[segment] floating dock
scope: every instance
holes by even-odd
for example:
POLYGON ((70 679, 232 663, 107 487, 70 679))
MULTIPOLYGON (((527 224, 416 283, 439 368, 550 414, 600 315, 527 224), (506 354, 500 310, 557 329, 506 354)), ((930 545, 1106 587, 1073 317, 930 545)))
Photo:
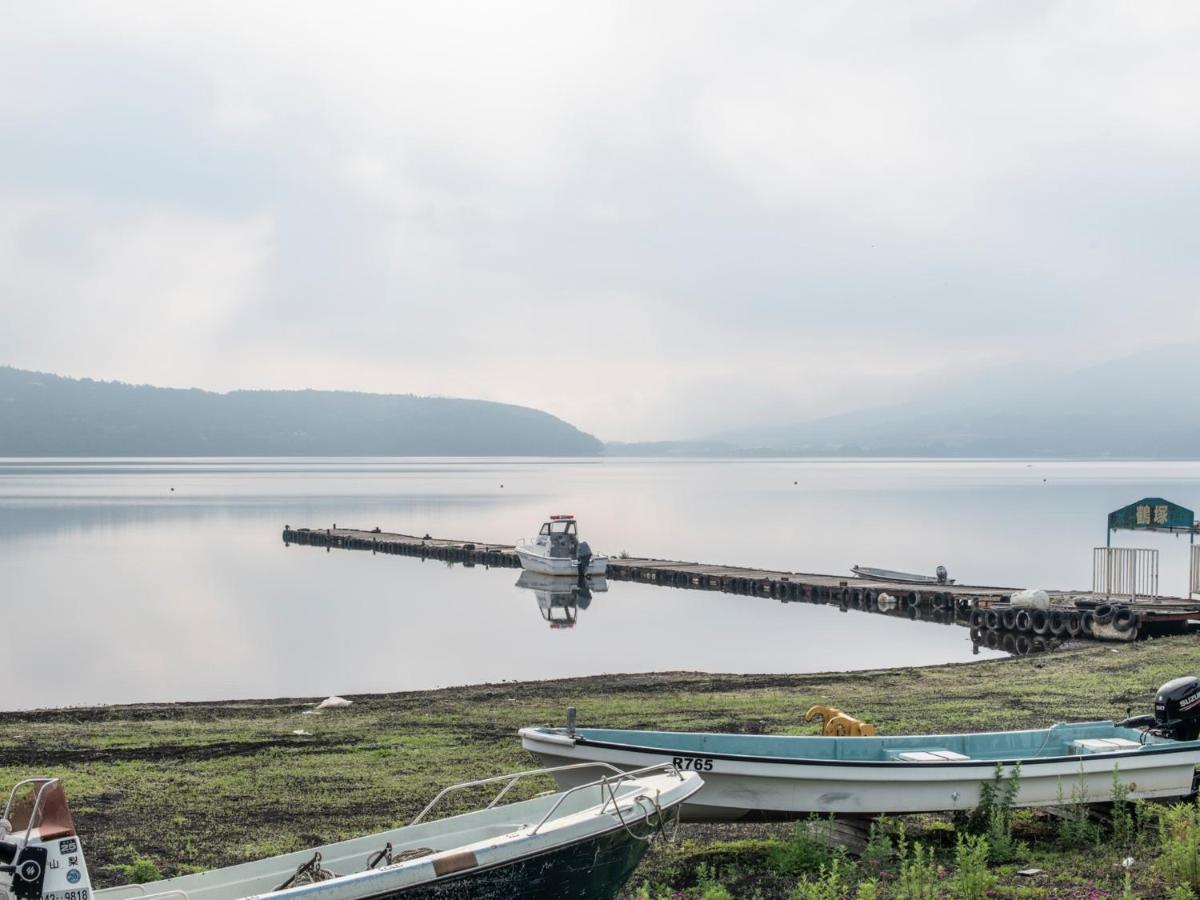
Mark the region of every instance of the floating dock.
MULTIPOLYGON (((1018 588, 890 581, 645 558, 622 557, 609 559, 606 578, 680 589, 713 591, 793 602, 825 604, 861 611, 970 627, 978 644, 1022 653, 1022 635, 1029 649, 1069 639, 1130 640, 1145 636, 1187 632, 1192 621, 1200 621, 1200 604, 1184 598, 1117 598, 1085 591, 1049 591, 1050 610, 1016 609, 1008 604, 1018 588), (1129 611, 1113 621, 1120 608, 1129 611)), ((388 532, 342 528, 313 529, 284 527, 283 543, 415 557, 476 566, 521 569, 521 563, 512 545, 422 537, 388 532)))

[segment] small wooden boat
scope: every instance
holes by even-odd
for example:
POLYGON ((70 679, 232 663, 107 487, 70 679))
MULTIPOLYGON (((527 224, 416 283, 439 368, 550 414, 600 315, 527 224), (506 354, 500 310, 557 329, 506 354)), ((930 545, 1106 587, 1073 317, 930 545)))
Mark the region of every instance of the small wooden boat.
POLYGON ((923 584, 944 584, 951 585, 955 584, 955 579, 949 579, 945 567, 939 565, 934 576, 921 575, 886 569, 854 565, 850 570, 859 577, 876 581, 923 584))
POLYGON ((579 541, 576 522, 573 515, 552 515, 541 527, 537 536, 530 543, 520 542, 514 549, 526 570, 547 575, 565 576, 605 575, 608 560, 607 556, 593 554, 587 543, 579 541))
MULTIPOLYGON (((1020 766, 1017 806, 1053 806, 1081 792, 1094 803, 1110 799, 1114 770, 1128 787, 1130 799, 1180 797, 1191 794, 1200 753, 1200 680, 1185 677, 1168 683, 1159 692, 1155 714, 1115 723, 1111 721, 1058 724, 1049 728, 1007 732, 879 737, 774 736, 597 729, 524 728, 520 733, 523 746, 544 762, 558 764, 591 760, 631 769, 662 761, 703 774, 705 785, 683 808, 682 818, 696 820, 736 819, 747 815, 860 814, 939 812, 972 809, 978 805, 981 787, 994 778, 998 769, 1005 778, 1020 766)), ((570 784, 576 776, 565 770, 557 776, 560 785, 570 784)))
MULTIPOLYGON (((625 884, 667 815, 700 788, 701 777, 661 763, 636 773, 591 763, 572 767, 580 784, 563 791, 504 805, 498 804, 520 780, 536 775, 561 775, 553 770, 536 770, 456 785, 441 792, 409 826, 248 863, 153 882, 95 891, 94 900, 240 900, 269 894, 282 900, 367 900, 466 897, 475 900, 578 898, 585 900, 612 900, 625 884), (448 793, 493 784, 499 792, 485 809, 434 821, 423 820, 448 793)), ((5 813, 12 830, 0 836, 0 888, 19 900, 93 900, 87 867, 59 779, 37 777, 14 787, 5 813)))

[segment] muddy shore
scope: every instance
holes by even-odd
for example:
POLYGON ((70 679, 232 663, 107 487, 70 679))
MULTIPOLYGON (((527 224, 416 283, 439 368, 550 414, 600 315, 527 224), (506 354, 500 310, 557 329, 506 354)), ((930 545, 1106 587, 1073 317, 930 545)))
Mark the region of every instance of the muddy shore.
MULTIPOLYGON (((396 694, 350 695, 351 707, 315 712, 317 698, 154 704, 0 713, 0 774, 7 783, 35 772, 63 776, 98 886, 120 883, 134 860, 149 859, 165 874, 175 874, 298 849, 404 823, 443 785, 531 766, 515 735, 519 726, 562 721, 568 704, 577 707, 580 725, 769 733, 812 733, 802 716, 812 703, 835 704, 893 734, 1040 727, 1064 720, 1106 718, 1151 711, 1155 687, 1176 675, 1200 672, 1200 644, 1186 636, 1112 647, 1090 647, 1052 655, 930 667, 791 676, 682 673, 611 675, 551 681, 489 684, 396 694)), ((781 825, 691 829, 691 840, 708 841, 774 833, 781 825)), ((653 852, 644 867, 655 867, 653 852)))

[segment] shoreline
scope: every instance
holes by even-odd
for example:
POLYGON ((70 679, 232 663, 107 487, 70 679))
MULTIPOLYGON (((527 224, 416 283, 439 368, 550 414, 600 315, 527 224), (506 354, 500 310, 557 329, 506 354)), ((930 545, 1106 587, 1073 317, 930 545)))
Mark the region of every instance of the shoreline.
MULTIPOLYGON (((315 713, 316 697, 61 708, 0 713, 0 776, 9 784, 34 772, 62 776, 99 886, 124 882, 126 865, 148 858, 166 875, 239 862, 388 828, 411 818, 442 786, 532 766, 515 733, 525 725, 562 722, 568 705, 577 707, 579 725, 757 733, 814 733, 802 716, 812 703, 833 704, 891 734, 1039 728, 1066 719, 1108 719, 1153 710, 1154 690, 1172 677, 1200 672, 1200 642, 1183 635, 1115 646, 1089 646, 1063 653, 908 668, 794 675, 729 675, 677 672, 498 683, 386 694, 350 695, 352 706, 315 713)), ((790 826, 737 825, 688 829, 689 854, 717 853, 733 839, 778 839, 790 826)), ((654 849, 630 885, 650 877, 683 849, 654 849)))
POLYGON ((294 706, 301 708, 313 706, 330 696, 338 696, 357 702, 429 700, 451 693, 516 689, 519 693, 536 694, 541 690, 558 691, 596 687, 609 694, 642 689, 652 692, 678 683, 687 687, 704 681, 717 683, 710 689, 719 690, 735 686, 745 687, 796 686, 811 681, 817 684, 839 676, 847 678, 899 672, 921 672, 1004 663, 1017 660, 1044 660, 1050 657, 1111 648, 1111 645, 1094 645, 1075 641, 1040 655, 1010 656, 997 659, 975 659, 926 665, 863 669, 828 670, 810 673, 735 673, 676 670, 613 673, 555 678, 475 682, 431 688, 377 692, 338 692, 334 694, 187 700, 154 700, 25 708, 0 711, 0 724, 28 717, 81 716, 90 719, 112 711, 139 713, 183 709, 294 706))

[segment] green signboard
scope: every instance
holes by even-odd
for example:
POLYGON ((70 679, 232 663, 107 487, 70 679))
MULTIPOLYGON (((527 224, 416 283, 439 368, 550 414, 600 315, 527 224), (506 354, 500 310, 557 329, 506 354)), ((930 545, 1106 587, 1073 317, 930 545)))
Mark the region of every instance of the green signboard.
POLYGON ((1195 533, 1195 513, 1191 510, 1159 497, 1149 497, 1112 512, 1108 516, 1108 528, 1110 533, 1118 529, 1195 533))

